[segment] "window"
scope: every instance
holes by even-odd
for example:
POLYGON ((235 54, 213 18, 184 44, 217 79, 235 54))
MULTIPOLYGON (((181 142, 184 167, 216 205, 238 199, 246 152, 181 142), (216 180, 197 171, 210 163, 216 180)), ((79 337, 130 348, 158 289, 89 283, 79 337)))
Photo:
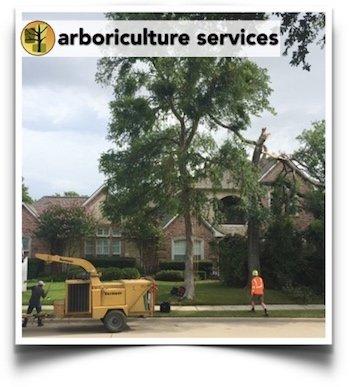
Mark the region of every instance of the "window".
POLYGON ((99 255, 109 255, 109 241, 108 239, 100 238, 96 240, 96 254, 99 255))
POLYGON ((112 232, 112 236, 115 237, 121 237, 121 233, 120 229, 116 227, 113 227, 111 228, 112 232))
MULTIPOLYGON (((184 239, 180 239, 178 240, 173 240, 172 251, 172 259, 175 260, 185 260, 186 256, 186 240, 184 239)), ((196 239, 193 244, 193 252, 194 258, 195 260, 199 260, 204 259, 204 247, 203 240, 197 239, 196 239)))
POLYGON ((195 240, 193 248, 194 250, 194 258, 195 260, 199 260, 204 259, 203 242, 202 240, 195 240))
POLYGON ((90 239, 88 239, 84 241, 84 252, 85 256, 93 256, 95 255, 94 250, 94 240, 90 239))
POLYGON ((28 252, 30 247, 30 237, 23 236, 22 239, 22 250, 28 252))
POLYGON ((173 243, 172 256, 173 260, 185 260, 186 254, 186 241, 184 240, 174 240, 173 243))
POLYGON ((98 227, 96 231, 96 235, 100 237, 108 237, 109 235, 109 228, 107 227, 98 227))
POLYGON ((111 245, 112 243, 112 255, 121 255, 121 241, 119 240, 112 240, 111 245))
POLYGON ((30 256, 30 246, 31 238, 29 237, 23 236, 22 239, 22 252, 23 256, 28 257, 30 256))

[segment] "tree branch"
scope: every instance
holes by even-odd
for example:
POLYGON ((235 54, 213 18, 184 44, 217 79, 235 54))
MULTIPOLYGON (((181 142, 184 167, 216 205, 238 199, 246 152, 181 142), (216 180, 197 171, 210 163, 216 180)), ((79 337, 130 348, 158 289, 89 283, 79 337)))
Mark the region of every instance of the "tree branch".
POLYGON ((240 133, 239 128, 233 125, 228 125, 223 123, 218 119, 212 115, 210 114, 209 116, 212 121, 216 124, 222 127, 231 131, 243 142, 250 145, 256 146, 257 144, 257 142, 256 141, 247 139, 240 133))

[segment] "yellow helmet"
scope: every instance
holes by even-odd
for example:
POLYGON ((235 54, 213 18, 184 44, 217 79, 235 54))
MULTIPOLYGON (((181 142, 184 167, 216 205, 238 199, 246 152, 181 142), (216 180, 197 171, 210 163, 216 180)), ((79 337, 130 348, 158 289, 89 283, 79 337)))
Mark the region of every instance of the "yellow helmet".
POLYGON ((258 276, 259 274, 257 270, 253 270, 252 273, 253 276, 258 276))

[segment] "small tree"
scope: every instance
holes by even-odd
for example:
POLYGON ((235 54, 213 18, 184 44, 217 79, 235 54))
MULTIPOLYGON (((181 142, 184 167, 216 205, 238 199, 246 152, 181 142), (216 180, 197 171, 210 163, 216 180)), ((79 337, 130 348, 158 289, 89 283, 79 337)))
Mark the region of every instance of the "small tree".
POLYGON ((83 238, 93 234, 95 227, 95 223, 92 217, 82 208, 77 206, 73 206, 66 208, 56 205, 54 205, 45 210, 39 217, 39 225, 36 233, 37 237, 42 239, 49 243, 50 247, 50 253, 59 255, 66 254, 70 256, 78 253, 80 244, 82 239, 83 238))
POLYGON ((22 202, 26 203, 27 204, 32 204, 33 202, 33 200, 29 194, 29 190, 27 186, 24 183, 24 178, 22 178, 22 202))
POLYGON ((161 227, 159 225, 159 219, 153 217, 145 211, 127 218, 123 224, 123 233, 126 239, 134 241, 139 251, 140 260, 143 268, 148 273, 149 273, 157 269, 157 251, 163 235, 161 227))

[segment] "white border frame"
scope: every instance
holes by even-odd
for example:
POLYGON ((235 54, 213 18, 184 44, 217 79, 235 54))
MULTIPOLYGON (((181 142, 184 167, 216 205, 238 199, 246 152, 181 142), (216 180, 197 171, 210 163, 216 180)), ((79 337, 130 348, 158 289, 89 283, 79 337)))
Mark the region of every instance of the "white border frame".
POLYGON ((325 338, 203 338, 139 338, 135 339, 127 338, 52 338, 48 337, 22 338, 21 316, 22 312, 21 263, 21 252, 22 220, 21 213, 22 139, 22 61, 20 38, 20 28, 22 24, 22 13, 29 12, 47 13, 60 12, 82 12, 82 6, 47 7, 43 6, 21 7, 16 9, 16 32, 15 36, 16 50, 15 72, 16 76, 16 129, 15 134, 16 154, 15 163, 16 221, 15 230, 16 234, 15 263, 15 276, 16 280, 15 287, 15 345, 66 345, 70 344, 81 345, 155 345, 177 345, 181 344, 186 345, 196 344, 203 345, 332 345, 332 316, 333 312, 332 295, 332 254, 333 250, 332 229, 332 173, 333 169, 332 156, 332 8, 312 5, 296 6, 239 6, 217 5, 193 5, 189 6, 177 5, 129 5, 92 7, 84 5, 84 12, 95 12, 99 13, 110 12, 214 12, 274 12, 278 11, 289 12, 324 12, 326 16, 326 37, 327 41, 325 46, 326 78, 325 98, 326 102, 326 162, 327 166, 326 173, 326 271, 325 338))

